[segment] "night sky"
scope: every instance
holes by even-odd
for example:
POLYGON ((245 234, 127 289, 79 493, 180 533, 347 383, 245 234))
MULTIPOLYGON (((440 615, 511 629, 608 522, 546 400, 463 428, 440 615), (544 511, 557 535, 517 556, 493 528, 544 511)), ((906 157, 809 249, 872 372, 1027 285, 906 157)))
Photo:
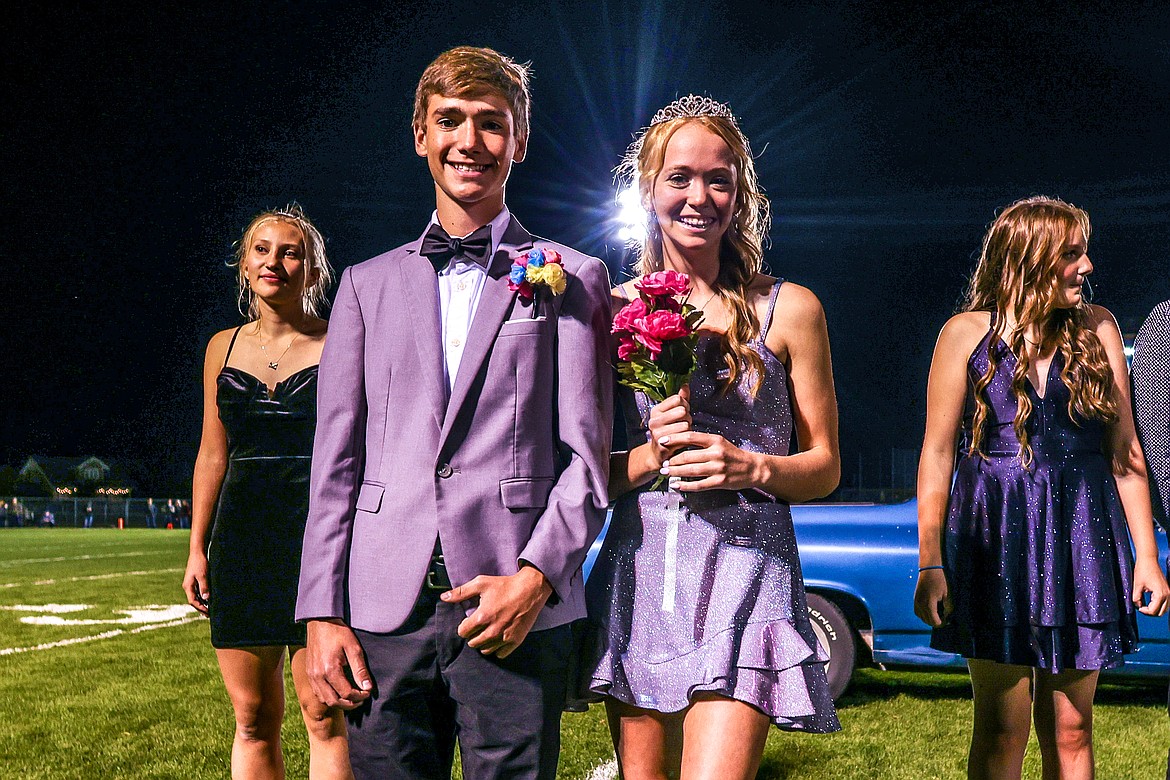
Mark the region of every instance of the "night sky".
POLYGON ((16 465, 31 453, 137 458, 154 464, 160 490, 187 482, 199 440, 201 355, 212 332, 239 323, 229 256, 242 227, 256 211, 298 200, 326 235, 329 255, 339 269, 417 237, 433 207, 432 184, 410 141, 411 99, 420 71, 442 50, 458 44, 488 45, 533 65, 534 123, 528 157, 509 182, 508 203, 529 230, 600 255, 616 270, 624 251, 614 236, 612 170, 633 134, 660 105, 690 91, 730 102, 755 148, 760 177, 773 202, 770 269, 814 289, 827 309, 835 360, 847 481, 859 458, 919 445, 925 378, 935 335, 958 302, 983 232, 999 207, 1031 194, 1058 195, 1090 211, 1095 300, 1113 309, 1128 332, 1170 291, 1170 6, 1159 3, 1038 11, 1023 3, 929 3, 912 12, 884 10, 879 3, 821 3, 816 8, 728 2, 593 2, 556 3, 242 3, 227 11, 215 3, 56 9, 9 8, 2 33, 5 94, 0 170, 7 213, 0 239, 5 275, 0 462, 16 465))

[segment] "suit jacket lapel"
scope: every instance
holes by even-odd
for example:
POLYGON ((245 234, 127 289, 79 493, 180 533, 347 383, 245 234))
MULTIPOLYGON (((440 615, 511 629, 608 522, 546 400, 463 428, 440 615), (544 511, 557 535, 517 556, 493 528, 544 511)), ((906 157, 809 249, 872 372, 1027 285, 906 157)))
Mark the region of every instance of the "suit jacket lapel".
POLYGON ((489 267, 488 275, 475 312, 443 422, 440 438, 440 447, 446 439, 477 375, 479 374, 515 298, 516 293, 509 289, 508 284, 512 258, 518 253, 532 248, 532 236, 512 217, 489 267))
POLYGON ((442 349, 440 311, 436 276, 429 260, 418 252, 421 239, 406 247, 406 252, 398 266, 401 277, 399 289, 407 291, 405 297, 410 313, 409 322, 414 323, 412 328, 421 365, 421 388, 429 402, 437 427, 442 428, 446 403, 445 361, 442 349))

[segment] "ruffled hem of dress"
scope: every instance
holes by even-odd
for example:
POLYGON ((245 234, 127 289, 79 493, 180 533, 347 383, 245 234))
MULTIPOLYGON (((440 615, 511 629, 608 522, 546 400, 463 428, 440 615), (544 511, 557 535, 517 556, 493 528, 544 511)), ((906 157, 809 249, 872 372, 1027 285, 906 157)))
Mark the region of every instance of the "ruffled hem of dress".
POLYGON ((629 652, 620 657, 607 647, 588 684, 584 702, 596 702, 607 696, 631 705, 668 713, 684 710, 697 693, 712 692, 744 702, 764 712, 779 729, 827 734, 841 729, 823 668, 829 660, 815 643, 811 645, 788 620, 752 623, 739 632, 732 628, 718 634, 680 657, 654 662, 639 661, 629 652), (695 681, 684 686, 670 684, 675 680, 695 681))
POLYGON ((1138 644, 1136 625, 1125 620, 1118 622, 1053 627, 1032 625, 1010 626, 994 629, 969 630, 957 625, 950 625, 934 630, 930 647, 945 652, 956 653, 966 658, 1039 668, 1055 673, 1070 670, 1094 671, 1118 668, 1124 664, 1124 655, 1136 652, 1138 644))

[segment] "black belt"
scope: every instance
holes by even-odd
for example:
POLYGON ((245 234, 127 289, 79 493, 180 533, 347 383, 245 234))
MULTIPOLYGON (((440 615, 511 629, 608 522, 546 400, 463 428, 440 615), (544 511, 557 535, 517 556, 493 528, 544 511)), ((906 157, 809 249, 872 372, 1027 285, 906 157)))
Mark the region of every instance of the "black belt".
POLYGON ((425 587, 430 590, 437 591, 446 591, 452 589, 452 585, 446 567, 440 543, 437 539, 435 546, 425 578, 425 587))

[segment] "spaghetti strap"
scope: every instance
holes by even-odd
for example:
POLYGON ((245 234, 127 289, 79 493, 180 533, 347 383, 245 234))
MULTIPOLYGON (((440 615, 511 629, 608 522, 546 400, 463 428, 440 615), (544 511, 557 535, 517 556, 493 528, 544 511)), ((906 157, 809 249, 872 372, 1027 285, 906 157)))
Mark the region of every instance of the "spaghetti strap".
POLYGON ((226 369, 227 363, 239 333, 244 326, 242 325, 237 327, 234 332, 224 359, 223 367, 226 369))
POLYGON ((777 299, 779 291, 785 280, 782 278, 777 278, 770 292, 769 302, 765 317, 760 329, 760 341, 764 340, 770 328, 772 322, 777 299))

